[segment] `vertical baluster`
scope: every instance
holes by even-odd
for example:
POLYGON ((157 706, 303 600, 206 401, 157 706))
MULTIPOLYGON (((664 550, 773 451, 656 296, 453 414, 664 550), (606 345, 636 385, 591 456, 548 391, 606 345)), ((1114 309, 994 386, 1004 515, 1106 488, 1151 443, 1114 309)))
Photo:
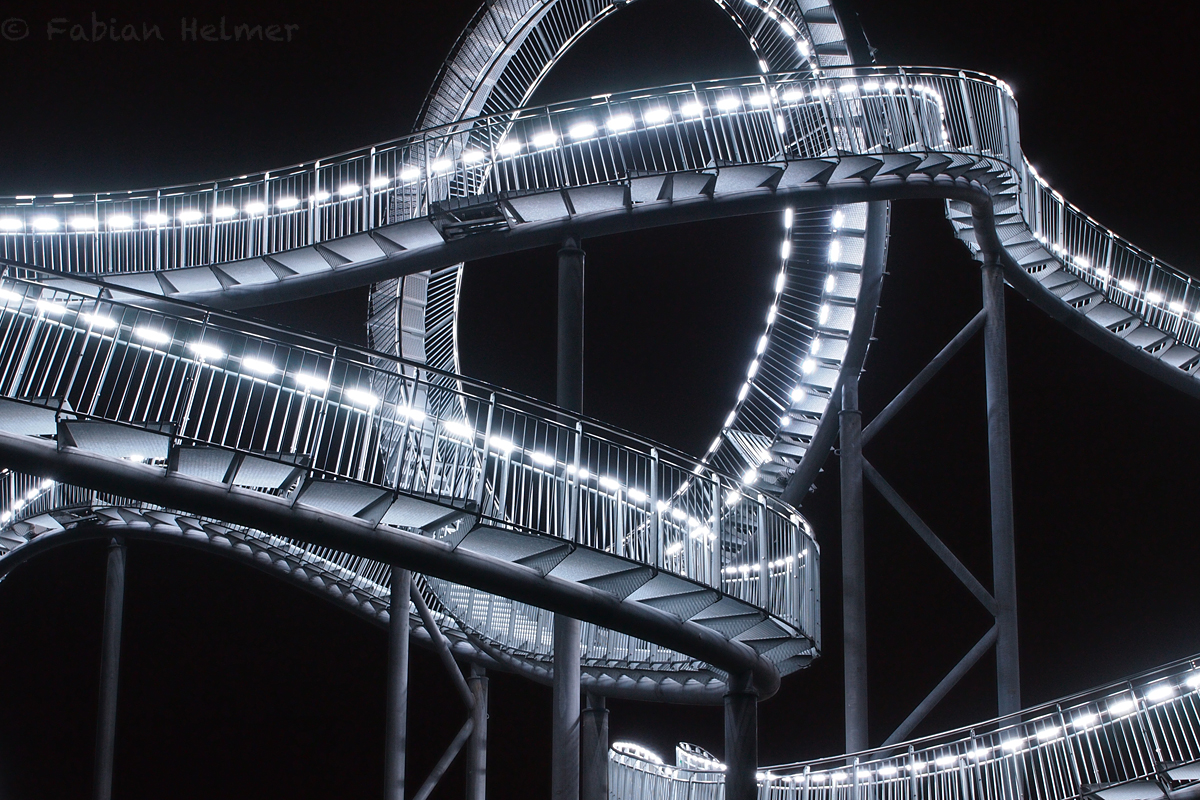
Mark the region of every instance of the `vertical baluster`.
POLYGON ((577 420, 575 430, 573 468, 568 478, 567 491, 569 505, 567 527, 564 533, 569 541, 577 542, 580 538, 579 524, 581 482, 580 471, 581 467, 582 429, 582 422, 577 420))
POLYGON ((759 607, 768 609, 770 600, 769 581, 768 541, 766 526, 765 498, 759 493, 757 500, 757 540, 759 571, 758 589, 759 597, 759 607))
POLYGON ((972 102, 965 73, 960 70, 958 73, 961 96, 968 128, 969 143, 976 153, 982 153, 982 145, 977 126, 972 102))
POLYGON ((661 513, 659 505, 658 464, 659 458, 657 448, 652 448, 650 455, 650 521, 651 519, 649 548, 650 564, 661 568, 663 548, 661 520, 661 513))
POLYGON ((722 585, 722 544, 723 538, 722 525, 723 503, 719 476, 713 471, 711 484, 713 513, 711 531, 712 535, 711 544, 710 585, 719 590, 722 585))
POLYGON ((474 491, 474 498, 477 511, 482 515, 484 506, 483 502, 485 491, 487 466, 493 420, 496 402, 496 396, 493 391, 489 397, 484 435, 479 457, 478 483, 474 491))

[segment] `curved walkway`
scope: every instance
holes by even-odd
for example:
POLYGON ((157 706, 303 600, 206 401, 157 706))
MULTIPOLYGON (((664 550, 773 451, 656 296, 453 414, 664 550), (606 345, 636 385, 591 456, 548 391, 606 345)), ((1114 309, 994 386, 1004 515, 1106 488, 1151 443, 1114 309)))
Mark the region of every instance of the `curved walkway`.
MULTIPOLYGON (((1040 800, 1154 800, 1194 798, 1200 790, 1200 656, 1193 656, 1095 689, 972 726, 861 753, 765 768, 758 774, 758 796, 766 800, 837 800, 848 797, 889 798, 939 797, 943 800, 971 800, 1036 797, 1040 800)), ((688 754, 695 746, 681 745, 675 767, 641 747, 616 745, 610 755, 612 797, 621 800, 650 797, 685 797, 691 800, 719 800, 723 795, 723 766, 712 756, 702 760, 688 754)))

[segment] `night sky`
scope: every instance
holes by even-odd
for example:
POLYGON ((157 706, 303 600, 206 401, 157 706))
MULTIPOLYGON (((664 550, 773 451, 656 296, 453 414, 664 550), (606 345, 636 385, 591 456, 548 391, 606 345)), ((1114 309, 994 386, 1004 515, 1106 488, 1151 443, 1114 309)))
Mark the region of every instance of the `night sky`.
MULTIPOLYGON (((0 17, 26 20, 29 38, 1 42, 0 193, 86 192, 198 180, 287 165, 407 133, 442 59, 474 9, 474 2, 238 6, 197 0, 191 3, 4 3, 0 17), (160 25, 166 41, 139 43, 46 41, 46 23, 55 16, 89 25, 97 18, 160 25), (180 17, 215 23, 299 24, 291 43, 181 43, 180 17)), ((1008 310, 1023 699, 1028 706, 1200 651, 1196 500, 1200 466, 1200 405, 1082 342, 1010 291, 1008 310)), ((382 791, 385 632, 265 574, 191 550, 135 543, 129 551, 114 795, 118 798, 376 798, 382 791)), ((1200 42, 1177 2, 1007 2, 846 0, 842 14, 858 14, 881 63, 951 66, 997 74, 1017 91, 1023 147, 1041 174, 1078 207, 1163 260, 1197 274, 1197 86, 1188 56, 1200 42)), ((778 265, 779 217, 771 214, 588 240, 586 413, 696 454, 712 440, 751 358, 778 265)), ((39 558, 0 585, 0 798, 52 800, 90 795, 104 570, 103 547, 79 544, 39 558)), ((869 487, 866 512, 872 743, 880 743, 988 627, 988 617, 869 487)), ((867 456, 983 581, 990 582, 982 346, 976 339, 866 451, 867 456)), ((935 202, 894 205, 888 275, 861 391, 866 418, 878 411, 979 308, 979 273, 935 202)), ((549 77, 536 99, 549 101, 681 80, 750 74, 755 64, 728 18, 705 0, 639 0, 591 32, 549 77)), ((553 399, 555 269, 548 248, 468 265, 461 308, 464 372, 536 396, 553 399)), ((839 753, 842 740, 837 460, 831 457, 804 507, 822 545, 825 655, 760 707, 760 760, 767 764, 839 753)), ((545 797, 549 788, 549 689, 513 677, 493 676, 488 791, 495 797, 545 797)), ((462 709, 432 654, 416 651, 412 671, 409 772, 415 788, 462 722, 462 709)), ((611 736, 645 743, 668 758, 680 738, 722 751, 720 709, 611 702, 611 736)), ((366 288, 248 313, 342 340, 365 343, 366 288)), ((927 734, 995 715, 994 666, 987 656, 918 730, 927 734)), ((434 796, 461 797, 462 775, 456 769, 434 796)))

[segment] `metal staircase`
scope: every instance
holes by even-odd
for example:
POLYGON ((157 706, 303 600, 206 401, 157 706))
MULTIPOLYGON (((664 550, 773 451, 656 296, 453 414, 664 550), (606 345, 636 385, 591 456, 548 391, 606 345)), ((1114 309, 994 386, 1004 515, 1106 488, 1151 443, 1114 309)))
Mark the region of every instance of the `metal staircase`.
MULTIPOLYGON (((847 756, 762 768, 758 775, 758 797, 773 800, 835 800, 852 796, 880 800, 938 797, 947 800, 1014 800, 1027 797, 1043 800, 1160 800, 1195 797, 1200 788, 1200 660, 1193 656, 1114 683, 973 726, 847 756)), ((713 757, 696 758, 694 745, 681 744, 674 767, 643 747, 617 744, 610 753, 611 798, 677 797, 692 800, 720 800, 723 796, 723 765, 713 757)))

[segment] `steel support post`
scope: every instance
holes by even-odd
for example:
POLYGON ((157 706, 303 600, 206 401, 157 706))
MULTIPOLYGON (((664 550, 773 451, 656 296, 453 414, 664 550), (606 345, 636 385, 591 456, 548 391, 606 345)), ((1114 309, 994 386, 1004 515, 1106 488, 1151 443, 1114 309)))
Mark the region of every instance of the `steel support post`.
POLYGON ((840 430, 841 525, 843 592, 843 632, 845 712, 845 744, 847 753, 859 752, 868 748, 868 711, 865 550, 863 499, 862 418, 858 403, 858 375, 851 374, 845 377, 842 388, 842 406, 839 414, 840 430))
POLYGON ((1011 461, 1011 450, 1005 314, 1004 280, 1001 266, 993 259, 988 259, 982 269, 984 309, 987 315, 984 330, 984 336, 990 489, 993 553, 993 594, 996 602, 998 706, 1000 715, 1015 713, 1021 709, 1020 688, 1011 461))
POLYGON ((554 618, 554 655, 552 741, 552 800, 579 800, 580 775, 580 628, 578 620, 556 614, 554 618))
POLYGON ((757 800, 757 706, 758 696, 749 673, 729 675, 724 703, 725 771, 725 800, 757 800))
POLYGON ((581 746, 582 800, 609 800, 608 762, 609 738, 608 725, 608 710, 603 696, 588 692, 586 696, 587 704, 581 715, 581 746))
POLYGON ((405 787, 407 704, 409 665, 410 623, 409 603, 411 574, 408 570, 393 567, 391 577, 388 640, 389 638, 385 748, 385 800, 404 800, 405 787))
POLYGON ((121 540, 113 537, 108 546, 101 657, 101 668, 96 740, 94 797, 98 800, 110 800, 112 792, 121 636, 122 631, 126 554, 125 543, 121 540))
MULTIPOLYGON (((580 625, 578 620, 556 614, 554 618, 554 656, 552 746, 552 800, 578 800, 580 781, 580 625)), ((557 405, 572 411, 582 411, 584 338, 584 253, 575 239, 568 239, 558 253, 557 394, 557 405)))
POLYGON ((486 800, 488 694, 489 681, 484 670, 473 664, 467 682, 474 697, 472 712, 473 729, 467 747, 466 770, 466 800, 486 800))

